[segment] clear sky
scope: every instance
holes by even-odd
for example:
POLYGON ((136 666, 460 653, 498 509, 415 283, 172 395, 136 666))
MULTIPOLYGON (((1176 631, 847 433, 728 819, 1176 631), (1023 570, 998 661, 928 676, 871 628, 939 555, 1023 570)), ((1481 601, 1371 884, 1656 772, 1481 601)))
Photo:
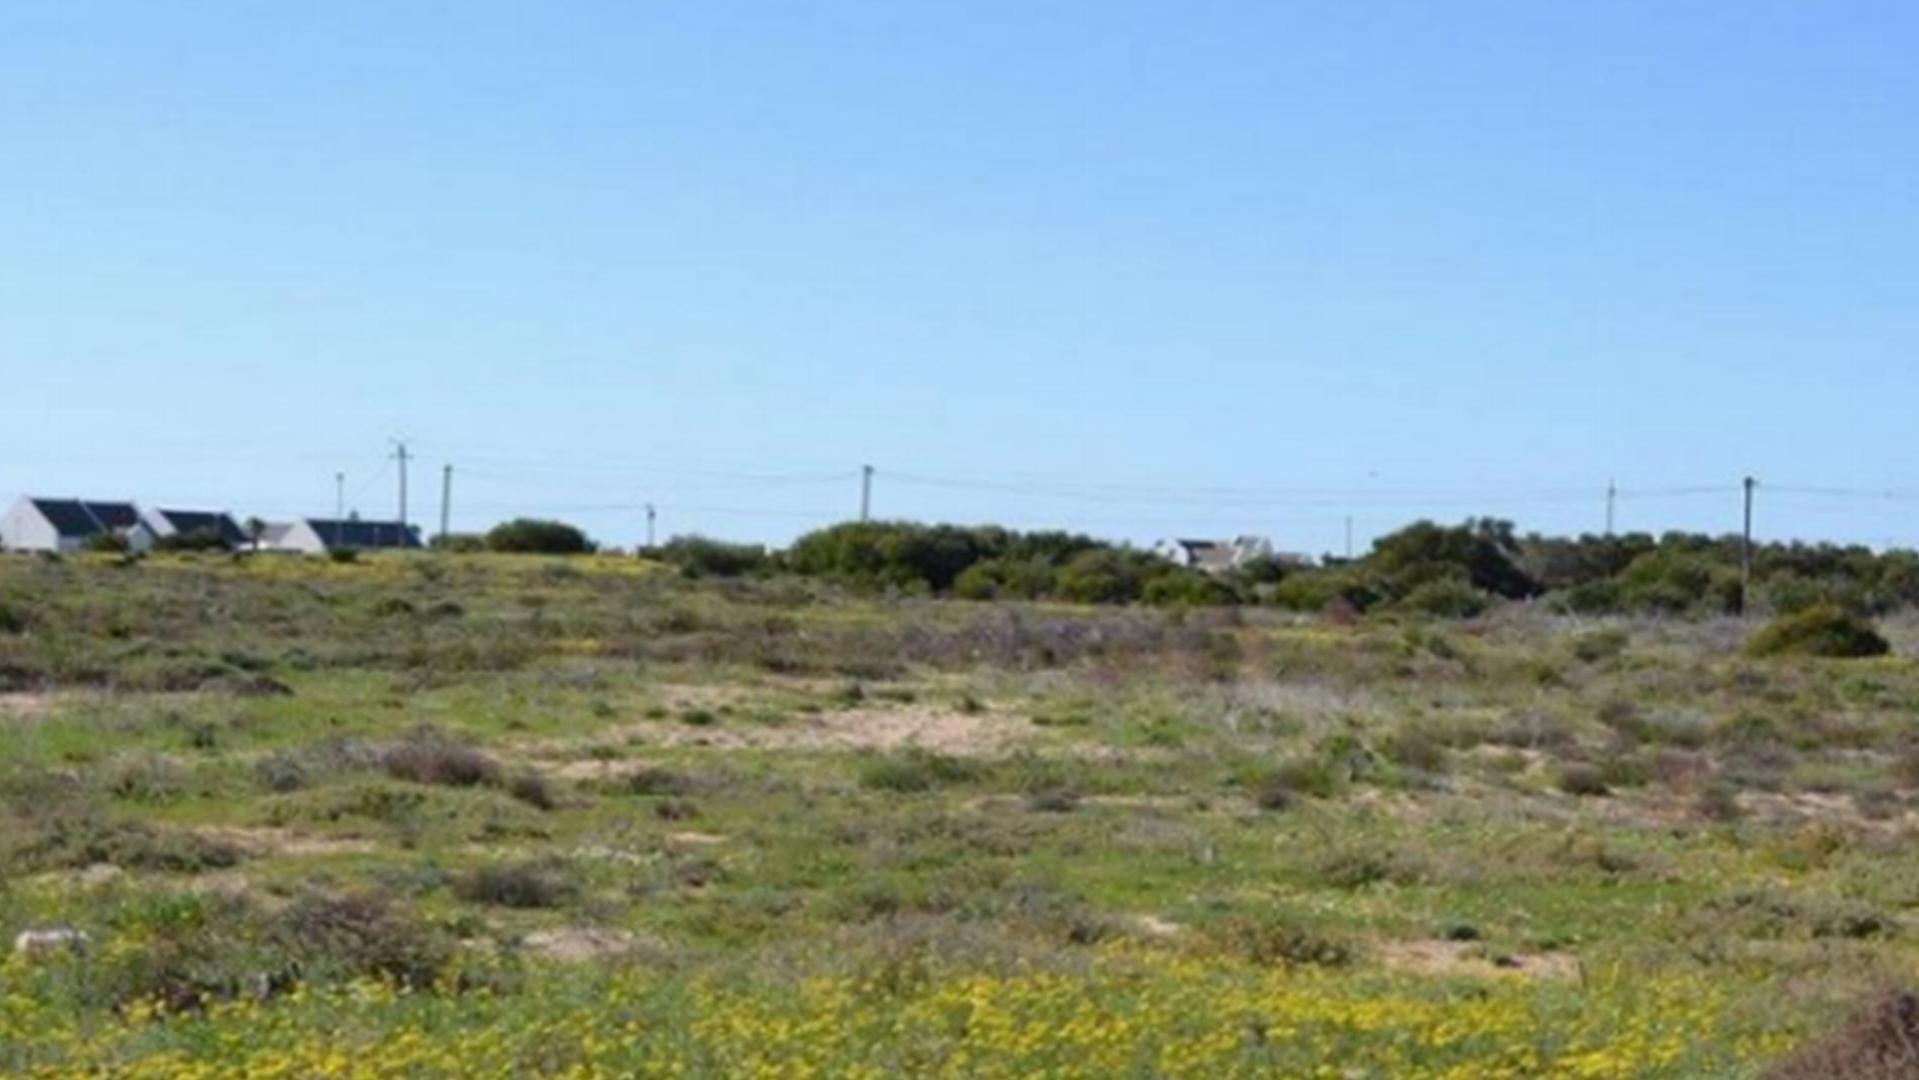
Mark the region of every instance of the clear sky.
POLYGON ((456 463, 456 527, 523 512, 560 514, 621 545, 642 535, 641 502, 661 505, 660 528, 778 541, 857 511, 857 466, 875 464, 878 515, 1076 527, 1120 538, 1259 531, 1296 550, 1337 550, 1349 512, 1362 539, 1413 517, 1491 512, 1549 532, 1600 528, 1607 479, 1617 477, 1621 527, 1736 528, 1740 475, 1760 476, 1759 534, 1919 544, 1919 501, 1871 494, 1919 489, 1919 9, 1904 3, 1276 3, 978 0, 947 3, 97 2, 7 4, 0 19, 0 498, 22 491, 218 504, 268 517, 332 511, 336 469, 363 513, 393 515, 392 437, 413 441, 413 517, 434 518, 441 463, 456 463))

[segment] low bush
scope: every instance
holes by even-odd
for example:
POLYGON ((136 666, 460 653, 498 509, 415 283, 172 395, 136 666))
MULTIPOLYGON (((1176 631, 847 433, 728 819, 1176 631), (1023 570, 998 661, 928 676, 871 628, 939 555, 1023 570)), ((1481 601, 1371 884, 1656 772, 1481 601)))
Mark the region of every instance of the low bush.
POLYGON ((455 879, 454 892, 457 897, 468 902, 518 909, 543 909, 563 906, 577 895, 577 887, 558 867, 547 863, 520 863, 480 867, 455 879))
POLYGON ((1078 807, 1081 798, 1076 792, 1066 788, 1051 787, 1029 792, 1026 797, 1025 804, 1029 810, 1045 813, 1070 813, 1078 807))
POLYGON ((694 535, 675 537, 649 554, 677 568, 688 578, 737 577, 762 572, 772 565, 766 549, 759 545, 730 543, 694 535))
POLYGON ((1919 995, 1902 991, 1883 995, 1857 1012, 1840 1030, 1810 1043, 1764 1074, 1763 1080, 1904 1080, 1919 1074, 1919 995))
POLYGON ((1880 656, 1890 652, 1890 645, 1874 628, 1870 622, 1835 606, 1822 604, 1776 618, 1755 634, 1746 644, 1746 654, 1755 657, 1800 656, 1830 658, 1859 658, 1880 656))
POLYGON ((538 773, 527 772, 516 775, 506 785, 506 793, 520 802, 540 810, 550 811, 559 807, 559 799, 550 782, 538 773))
POLYGON ((860 769, 859 780, 862 786, 874 790, 908 794, 921 793, 977 779, 980 771, 973 763, 951 756, 915 748, 873 759, 860 769))
POLYGON ((1586 632, 1575 638, 1572 644, 1573 655, 1580 663, 1593 664, 1612 659, 1623 653, 1629 642, 1628 634, 1614 627, 1586 632))
POLYGON ((1347 967, 1357 958, 1357 949, 1346 939, 1321 932, 1279 915, 1262 914, 1229 917, 1207 926, 1201 935, 1210 951, 1238 955, 1253 964, 1278 967, 1347 967))
POLYGON ((414 732, 403 742, 389 749, 381 759, 386 772, 395 778, 423 784, 465 787, 499 783, 502 776, 500 767, 492 758, 433 729, 422 728, 414 732))
POLYGON ((229 843, 182 829, 159 829, 139 822, 114 820, 84 808, 59 809, 25 827, 14 827, 0 842, 0 864, 14 871, 81 869, 98 864, 109 864, 126 869, 183 874, 194 874, 236 866, 240 860, 240 851, 229 843))
POLYGON ((431 990, 449 966, 454 953, 453 944, 444 933, 395 907, 388 899, 376 892, 340 895, 310 894, 297 899, 275 918, 271 934, 281 950, 296 961, 305 979, 336 981, 372 977, 412 990, 431 990))
POLYGON ((681 796, 690 793, 694 784, 684 775, 661 767, 645 766, 634 771, 617 783, 618 790, 626 794, 657 797, 681 796))
POLYGON ((496 552, 546 554, 584 554, 595 550, 595 546, 582 530, 563 522, 521 518, 497 525, 486 534, 485 542, 488 549, 496 552))
POLYGON ((1417 884, 1427 876, 1426 867, 1417 857, 1393 847, 1366 843, 1350 843, 1333 847, 1318 857, 1313 868, 1321 882, 1335 888, 1353 890, 1380 883, 1417 884))
POLYGON ((1611 793, 1606 771, 1600 767, 1583 763, 1571 763, 1561 767, 1555 777, 1555 785, 1566 794, 1585 797, 1603 797, 1611 793))
POLYGON ((1408 725, 1402 727, 1379 742, 1381 754, 1395 765, 1425 773, 1436 774, 1446 771, 1447 761, 1445 741, 1440 734, 1425 727, 1408 725))
POLYGON ((1466 619, 1481 615, 1491 604, 1494 598, 1464 581, 1449 578, 1425 582, 1394 603, 1396 608, 1440 618, 1466 619))
POLYGON ((1306 756, 1294 758, 1251 776, 1246 786, 1250 796, 1261 809, 1279 810, 1288 808, 1301 797, 1328 799, 1337 796, 1345 783, 1338 772, 1322 758, 1306 756))

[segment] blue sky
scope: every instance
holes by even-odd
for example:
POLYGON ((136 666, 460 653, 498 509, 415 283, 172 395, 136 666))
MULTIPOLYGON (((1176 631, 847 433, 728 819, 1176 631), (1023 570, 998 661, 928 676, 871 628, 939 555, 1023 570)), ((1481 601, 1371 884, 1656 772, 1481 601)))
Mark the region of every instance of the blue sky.
POLYGON ((858 464, 873 462, 881 515, 1073 527, 1143 541, 1169 533, 1267 532, 1289 549, 1337 550, 1348 513, 1363 540, 1412 517, 1492 512, 1549 532, 1599 528, 1608 477, 1618 478, 1622 527, 1735 528, 1741 474, 1761 477, 1759 533, 1919 545, 1919 502, 1871 494, 1919 489, 1911 417, 1919 396, 1919 10, 1893 3, 840 3, 191 3, 10 4, 0 25, 0 489, 216 503, 268 517, 331 511, 337 469, 363 513, 392 515, 391 438, 413 441, 415 518, 432 518, 441 463, 456 463, 455 525, 472 528, 518 512, 559 514, 618 544, 641 535, 640 502, 661 505, 660 528, 778 541, 856 511, 858 464))

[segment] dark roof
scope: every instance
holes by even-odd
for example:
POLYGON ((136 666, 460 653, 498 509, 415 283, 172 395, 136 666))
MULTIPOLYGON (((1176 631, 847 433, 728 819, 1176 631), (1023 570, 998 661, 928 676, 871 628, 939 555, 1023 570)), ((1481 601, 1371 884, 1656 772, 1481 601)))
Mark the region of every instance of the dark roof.
POLYGON ((231 546, 243 544, 247 538, 237 523, 228 514, 221 512, 191 511, 160 509, 153 512, 164 520, 180 535, 208 532, 216 533, 222 541, 231 546))
POLYGON ((136 508, 131 502, 95 502, 89 501, 84 504, 89 513, 109 530, 119 530, 131 528, 139 523, 140 519, 136 508))
POLYGON ((421 546, 417 528, 412 526, 402 527, 400 523, 359 520, 307 519, 307 523, 327 546, 333 548, 416 548, 421 546))
POLYGON ((62 537, 90 537, 104 532, 129 528, 138 523, 138 512, 131 503, 100 502, 66 499, 35 499, 30 501, 62 537))

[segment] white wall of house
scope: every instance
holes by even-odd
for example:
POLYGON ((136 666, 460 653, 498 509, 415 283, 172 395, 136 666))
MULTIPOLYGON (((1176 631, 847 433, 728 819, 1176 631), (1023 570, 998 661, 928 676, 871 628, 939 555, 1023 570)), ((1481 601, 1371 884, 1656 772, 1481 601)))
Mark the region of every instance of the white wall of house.
POLYGON ((303 519, 295 522, 275 546, 276 550, 297 552, 305 554, 324 554, 327 550, 327 545, 309 521, 303 519))
POLYGON ((1186 547, 1175 540, 1161 540, 1154 545, 1152 549, 1154 553, 1178 566, 1185 567, 1191 564, 1191 556, 1186 547))
POLYGON ((73 539, 63 541, 54 528, 27 497, 22 497, 16 501, 0 519, 0 547, 10 551, 74 551, 80 548, 82 541, 73 539))

